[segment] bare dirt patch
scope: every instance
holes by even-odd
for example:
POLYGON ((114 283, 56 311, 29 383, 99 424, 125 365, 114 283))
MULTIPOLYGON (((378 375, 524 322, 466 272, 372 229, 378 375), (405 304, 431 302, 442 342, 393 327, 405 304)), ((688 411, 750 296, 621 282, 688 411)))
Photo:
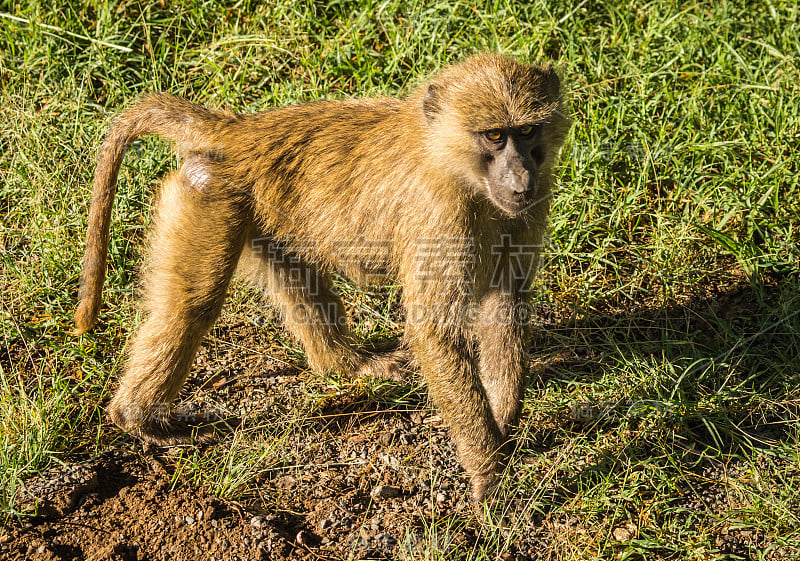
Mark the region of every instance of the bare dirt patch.
MULTIPOLYGON (((425 529, 460 511, 470 515, 466 483, 444 426, 427 407, 418 388, 400 388, 395 391, 412 394, 406 399, 380 401, 365 394, 365 389, 347 385, 340 391, 331 391, 330 382, 302 369, 291 349, 265 344, 265 326, 246 322, 222 323, 201 351, 181 398, 190 405, 238 417, 242 422, 237 433, 222 433, 218 442, 199 448, 192 446, 165 448, 145 445, 125 437, 111 444, 103 453, 86 461, 56 467, 25 481, 24 489, 17 494, 16 510, 36 516, 6 520, 5 532, 0 538, 0 559, 53 560, 179 560, 212 559, 220 561, 247 559, 392 559, 405 552, 411 558, 424 544, 425 529), (239 501, 217 498, 213 483, 204 486, 185 464, 186 455, 198 454, 200 462, 217 463, 236 456, 244 447, 247 460, 265 455, 240 474, 246 481, 233 493, 239 501)), ((464 525, 449 534, 444 549, 460 542, 466 549, 474 540, 475 530, 464 525)), ((110 436, 119 433, 108 423, 101 429, 110 436)), ((231 496, 220 484, 216 494, 231 496)))
MULTIPOLYGON (((413 435, 427 432, 424 422, 400 421, 402 435, 388 430, 372 441, 373 427, 366 427, 366 436, 345 438, 341 448, 329 442, 305 443, 303 469, 289 466, 260 474, 258 484, 265 503, 254 497, 241 503, 217 498, 205 488, 196 488, 175 470, 175 451, 142 446, 135 442, 127 442, 83 463, 55 468, 25 482, 18 507, 22 510, 37 507, 37 516, 11 522, 0 541, 0 559, 47 560, 166 560, 213 559, 222 561, 246 559, 390 559, 402 549, 412 556, 424 525, 468 506, 465 487, 451 451, 445 466, 440 458, 433 462, 447 470, 428 472, 420 480, 417 468, 400 466, 400 451, 428 445, 413 435), (397 440, 397 455, 376 453, 377 449, 397 440), (430 473, 440 474, 431 485, 430 473)), ((465 527, 450 539, 467 545, 475 535, 465 527)), ((445 434, 432 436, 434 444, 445 440, 445 434)))
POLYGON ((14 527, 0 546, 0 556, 9 559, 65 560, 70 559, 104 560, 179 559, 267 559, 268 550, 274 551, 278 559, 292 551, 288 530, 277 522, 256 524, 243 508, 210 495, 202 490, 173 485, 172 476, 155 456, 147 457, 128 450, 116 450, 78 466, 53 470, 26 483, 27 496, 40 499, 40 515, 14 527))
MULTIPOLYGON (((51 469, 27 481, 13 507, 36 516, 7 519, 0 541, 0 560, 105 560, 374 559, 415 558, 433 550, 447 559, 462 559, 484 548, 488 557, 506 560, 562 559, 601 540, 622 551, 626 544, 654 531, 655 522, 639 517, 633 504, 628 519, 612 518, 622 508, 585 510, 571 502, 580 494, 580 483, 611 469, 617 457, 647 457, 653 451, 629 450, 579 461, 571 457, 564 435, 637 430, 621 419, 591 428, 572 424, 568 410, 537 413, 524 420, 520 448, 531 456, 514 459, 509 479, 529 478, 525 485, 512 485, 500 506, 509 514, 514 530, 501 539, 474 516, 451 441, 419 387, 363 385, 327 379, 303 370, 296 354, 268 331, 276 328, 270 321, 244 321, 241 317, 221 322, 203 348, 182 397, 186 402, 241 418, 244 423, 212 446, 160 448, 125 439, 109 442, 103 453, 87 460, 51 469)), ((724 465, 688 450, 674 476, 692 484, 671 490, 669 515, 676 527, 710 524, 710 538, 718 552, 746 557, 760 550, 766 558, 781 559, 791 551, 777 546, 769 534, 731 524, 729 512, 750 507, 751 494, 732 495, 732 480, 740 492, 752 467, 738 459, 724 465)), ((590 340, 601 336, 595 326, 556 321, 538 334, 533 359, 534 386, 602 362, 590 340)), ((655 313, 606 318, 602 336, 658 343, 658 334, 680 330, 704 338, 703 321, 684 323, 689 309, 680 306, 655 313)), ((709 306, 744 319, 760 310, 744 288, 694 302, 692 310, 709 306)), ((787 436, 781 432, 770 433, 781 419, 765 418, 741 421, 763 441, 779 441, 787 436)), ((760 469, 790 479, 797 471, 783 459, 760 469)), ((685 418, 685 436, 702 441, 701 427, 685 418)), ((120 433, 106 425, 101 429, 109 439, 120 433)))

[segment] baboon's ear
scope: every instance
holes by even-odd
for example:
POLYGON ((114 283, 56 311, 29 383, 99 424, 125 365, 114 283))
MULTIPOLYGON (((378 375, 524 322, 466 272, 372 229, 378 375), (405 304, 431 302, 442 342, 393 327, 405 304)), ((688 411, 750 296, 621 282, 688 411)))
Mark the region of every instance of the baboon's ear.
POLYGON ((550 91, 548 91, 549 95, 558 96, 560 92, 561 82, 555 68, 552 63, 549 63, 546 69, 547 75, 550 81, 550 91))
POLYGON ((423 101, 423 111, 427 121, 429 124, 433 124, 440 109, 440 104, 441 100, 440 98, 442 87, 433 83, 428 85, 423 101))

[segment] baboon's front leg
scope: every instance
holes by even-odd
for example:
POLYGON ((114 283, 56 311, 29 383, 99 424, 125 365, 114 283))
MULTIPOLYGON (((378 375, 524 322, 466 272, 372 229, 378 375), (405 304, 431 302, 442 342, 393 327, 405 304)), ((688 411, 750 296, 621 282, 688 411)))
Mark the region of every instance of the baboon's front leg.
POLYGON ((481 381, 469 336, 441 326, 414 324, 407 327, 411 348, 426 380, 432 397, 449 427, 462 465, 471 477, 470 485, 473 498, 477 501, 481 500, 497 479, 497 472, 500 466, 498 453, 503 441, 503 437, 495 421, 490 403, 481 381))
POLYGON ((477 333, 479 345, 480 376, 488 397, 497 426, 504 437, 508 437, 512 427, 517 421, 521 410, 522 400, 527 378, 525 367, 525 348, 527 340, 527 331, 524 302, 509 293, 500 289, 489 292, 481 301, 480 314, 477 326, 477 333))
POLYGON ((145 266, 144 291, 145 320, 138 328, 130 346, 128 360, 118 390, 109 407, 110 415, 121 428, 132 431, 145 440, 161 443, 177 442, 187 438, 189 429, 169 416, 172 401, 176 398, 188 374, 198 347, 220 311, 245 238, 247 215, 242 202, 233 195, 224 194, 222 187, 208 186, 208 190, 198 190, 182 173, 175 173, 165 180, 159 198, 149 256, 145 266))

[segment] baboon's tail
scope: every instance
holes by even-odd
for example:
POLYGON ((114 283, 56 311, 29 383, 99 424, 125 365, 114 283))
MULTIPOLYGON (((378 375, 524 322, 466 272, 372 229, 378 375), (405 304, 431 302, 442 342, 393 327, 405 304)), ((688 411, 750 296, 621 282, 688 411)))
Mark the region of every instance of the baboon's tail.
POLYGON ((147 134, 155 134, 176 142, 182 147, 202 149, 214 132, 229 116, 220 112, 213 111, 167 94, 158 93, 145 96, 115 119, 108 134, 99 150, 88 220, 85 254, 83 261, 78 298, 78 306, 74 317, 77 334, 85 333, 93 326, 98 316, 106 267, 109 231, 112 206, 118 174, 124 154, 137 137, 147 134))

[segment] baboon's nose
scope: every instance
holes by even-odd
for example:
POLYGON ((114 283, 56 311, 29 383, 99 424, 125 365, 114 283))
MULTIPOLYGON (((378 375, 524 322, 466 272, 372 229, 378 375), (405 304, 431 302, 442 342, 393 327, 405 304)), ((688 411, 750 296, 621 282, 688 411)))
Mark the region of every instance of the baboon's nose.
POLYGON ((530 174, 525 170, 521 171, 513 171, 509 172, 508 181, 509 186, 513 193, 520 195, 527 193, 531 189, 530 174))

